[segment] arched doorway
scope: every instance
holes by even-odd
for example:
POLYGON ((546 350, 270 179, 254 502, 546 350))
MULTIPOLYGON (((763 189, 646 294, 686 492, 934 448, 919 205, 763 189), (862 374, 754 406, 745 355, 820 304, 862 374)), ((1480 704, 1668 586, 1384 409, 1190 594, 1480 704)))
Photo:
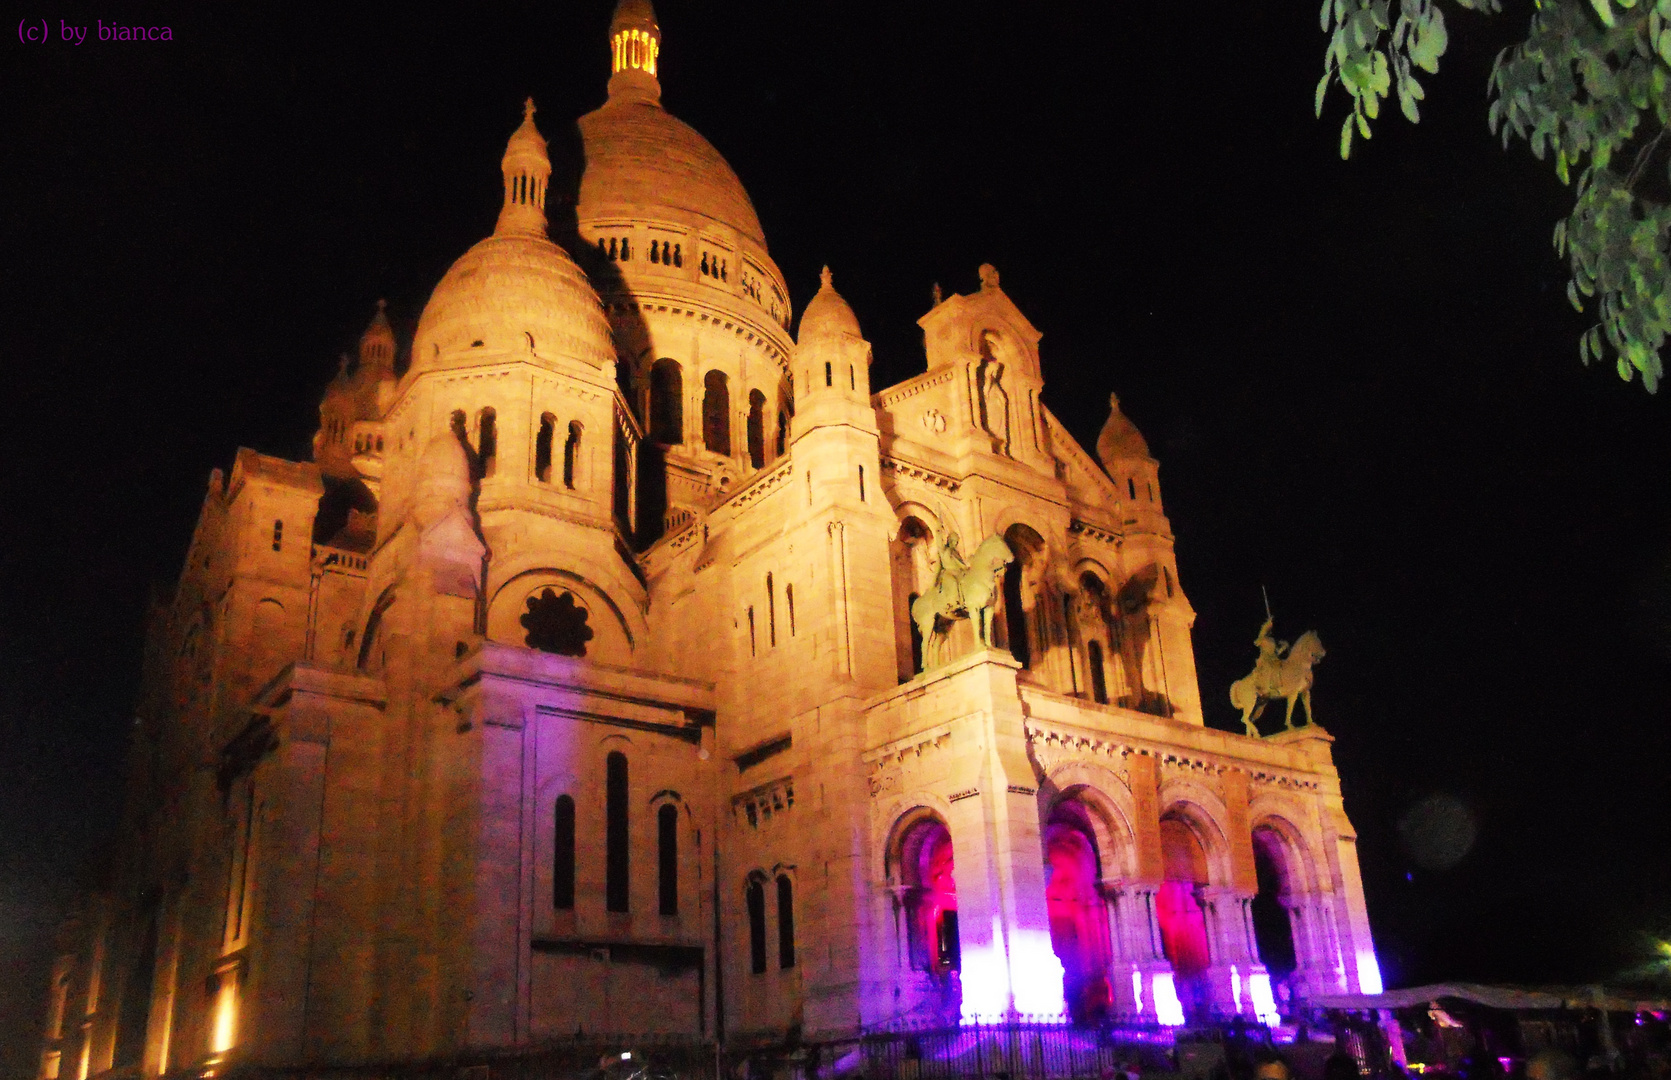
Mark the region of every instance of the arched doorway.
POLYGON ((899 864, 907 928, 907 943, 910 967, 944 978, 961 969, 961 955, 957 916, 957 900, 952 843, 947 826, 936 817, 924 817, 908 827, 900 839, 899 864))
POLYGON ((1052 947, 1064 970, 1064 999, 1074 1023, 1090 1023, 1108 1016, 1112 1003, 1112 989, 1108 977, 1111 949, 1107 910, 1098 888, 1102 874, 1092 826, 1084 806, 1070 799, 1054 808, 1045 826, 1046 896, 1052 947))
POLYGON ((1162 820, 1160 828, 1165 879, 1157 895, 1156 903, 1164 953, 1174 970, 1177 993, 1186 1015, 1201 1015, 1207 1008, 1206 974, 1211 958, 1204 912, 1198 891, 1208 883, 1207 859, 1204 847, 1191 825, 1180 817, 1168 817, 1162 820))
POLYGON ((1005 645, 1015 659, 1025 668, 1034 668, 1042 658, 1043 645, 1047 641, 1040 624, 1046 616, 1047 606, 1039 602, 1046 548, 1042 537, 1027 525, 1018 523, 1005 530, 1004 537, 1015 558, 1005 569, 1003 587, 1005 645))
POLYGON ((1274 982, 1288 983, 1297 968, 1297 955, 1291 917, 1288 908, 1296 880, 1292 863, 1293 855, 1283 837, 1271 826, 1261 826, 1252 832, 1258 890, 1251 905, 1257 951, 1260 959, 1270 973, 1274 982))

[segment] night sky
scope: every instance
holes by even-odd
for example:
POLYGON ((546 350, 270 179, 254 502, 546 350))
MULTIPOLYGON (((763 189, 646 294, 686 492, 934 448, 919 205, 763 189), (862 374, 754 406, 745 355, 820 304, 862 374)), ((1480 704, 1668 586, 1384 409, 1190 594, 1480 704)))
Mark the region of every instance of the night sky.
MULTIPOLYGON (((983 261, 1042 333, 1046 401, 1089 448, 1116 390, 1160 461, 1210 723, 1233 726, 1226 685, 1251 668, 1265 585, 1284 638, 1313 627, 1329 646, 1313 697, 1335 746, 1388 985, 1452 978, 1571 981, 1604 977, 1646 960, 1647 932, 1671 933, 1671 498, 1666 495, 1671 403, 1577 359, 1579 331, 1549 237, 1571 194, 1519 144, 1505 152, 1485 128, 1485 78, 1494 50, 1525 31, 1525 3, 1496 20, 1461 15, 1419 127, 1386 119, 1348 164, 1336 156, 1343 97, 1317 122, 1310 111, 1324 47, 1314 4, 718 3, 660 0, 664 103, 724 153, 750 192, 799 311, 827 262, 875 347, 878 388, 923 369, 919 328, 933 285, 969 293, 983 261)), ((0 68, 0 388, 9 434, 0 464, 0 946, 1 1066, 31 1069, 50 925, 104 850, 117 815, 147 597, 172 587, 212 468, 229 466, 238 445, 305 460, 321 392, 383 296, 404 344, 446 266, 494 226, 503 145, 531 93, 547 138, 604 98, 609 0, 445 14, 354 4, 320 20, 252 5, 17 11, 53 26, 51 43, 8 41, 0 68), (99 20, 170 25, 172 42, 64 44, 56 28, 99 20)))

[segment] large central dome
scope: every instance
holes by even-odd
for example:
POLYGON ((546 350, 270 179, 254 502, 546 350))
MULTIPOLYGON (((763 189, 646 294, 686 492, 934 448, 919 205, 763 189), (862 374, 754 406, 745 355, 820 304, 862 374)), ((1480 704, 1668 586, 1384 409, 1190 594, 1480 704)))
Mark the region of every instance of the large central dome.
POLYGON ((720 225, 764 250, 764 235, 751 200, 728 163, 701 134, 663 109, 658 75, 661 33, 649 0, 619 0, 611 25, 612 72, 605 105, 579 119, 580 153, 576 214, 581 225, 624 219, 638 221, 656 220, 701 231, 720 225))
POLYGON ((585 164, 578 191, 577 217, 584 222, 609 217, 660 218, 697 227, 717 222, 764 246, 764 236, 752 202, 731 167, 703 136, 656 104, 633 97, 613 97, 603 107, 579 119, 585 164))

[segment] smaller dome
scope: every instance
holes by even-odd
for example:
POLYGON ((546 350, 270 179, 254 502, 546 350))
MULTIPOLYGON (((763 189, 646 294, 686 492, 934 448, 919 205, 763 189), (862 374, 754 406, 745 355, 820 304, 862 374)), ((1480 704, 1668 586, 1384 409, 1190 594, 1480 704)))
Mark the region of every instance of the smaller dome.
POLYGON ((494 234, 476 244, 454 263, 432 293, 420 319, 413 345, 411 374, 437 366, 442 358, 478 348, 569 357, 601 368, 615 359, 611 330, 598 297, 583 272, 564 251, 547 237, 543 208, 550 168, 544 141, 533 122, 534 106, 531 98, 525 104, 522 125, 511 135, 503 161, 504 201, 494 234))
POLYGON ((1110 393, 1110 414, 1099 436, 1096 446, 1098 457, 1105 466, 1111 466, 1115 460, 1147 459, 1151 456, 1146 441, 1133 422, 1121 412, 1117 395, 1110 393))
POLYGON ((601 367, 615 359, 610 328, 597 297, 585 276, 565 252, 542 235, 498 233, 479 242, 454 263, 437 286, 423 312, 414 339, 412 372, 432 367, 440 356, 472 348, 519 349, 574 358, 601 367))
POLYGON ((833 287, 831 270, 826 265, 821 272, 821 288, 803 311, 800 323, 798 342, 803 343, 814 337, 832 337, 844 335, 859 339, 863 337, 858 320, 852 309, 833 287))

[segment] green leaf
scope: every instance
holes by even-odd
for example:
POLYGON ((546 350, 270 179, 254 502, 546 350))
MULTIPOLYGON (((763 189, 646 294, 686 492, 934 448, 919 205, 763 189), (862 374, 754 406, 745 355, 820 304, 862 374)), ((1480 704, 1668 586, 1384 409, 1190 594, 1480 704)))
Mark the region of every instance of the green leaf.
POLYGON ((1314 107, 1316 116, 1320 118, 1327 92, 1333 77, 1333 69, 1328 67, 1318 84, 1315 93, 1314 107))
POLYGON ((1343 160, 1349 159, 1352 142, 1355 113, 1347 116, 1343 125, 1340 140, 1340 155, 1343 160))
POLYGON ((1615 24, 1615 18, 1609 0, 1591 0, 1592 5, 1604 25, 1611 30, 1615 24))
POLYGON ((1371 138, 1371 129, 1367 119, 1361 113, 1355 114, 1357 120, 1357 124, 1359 132, 1363 138, 1367 139, 1371 138))

